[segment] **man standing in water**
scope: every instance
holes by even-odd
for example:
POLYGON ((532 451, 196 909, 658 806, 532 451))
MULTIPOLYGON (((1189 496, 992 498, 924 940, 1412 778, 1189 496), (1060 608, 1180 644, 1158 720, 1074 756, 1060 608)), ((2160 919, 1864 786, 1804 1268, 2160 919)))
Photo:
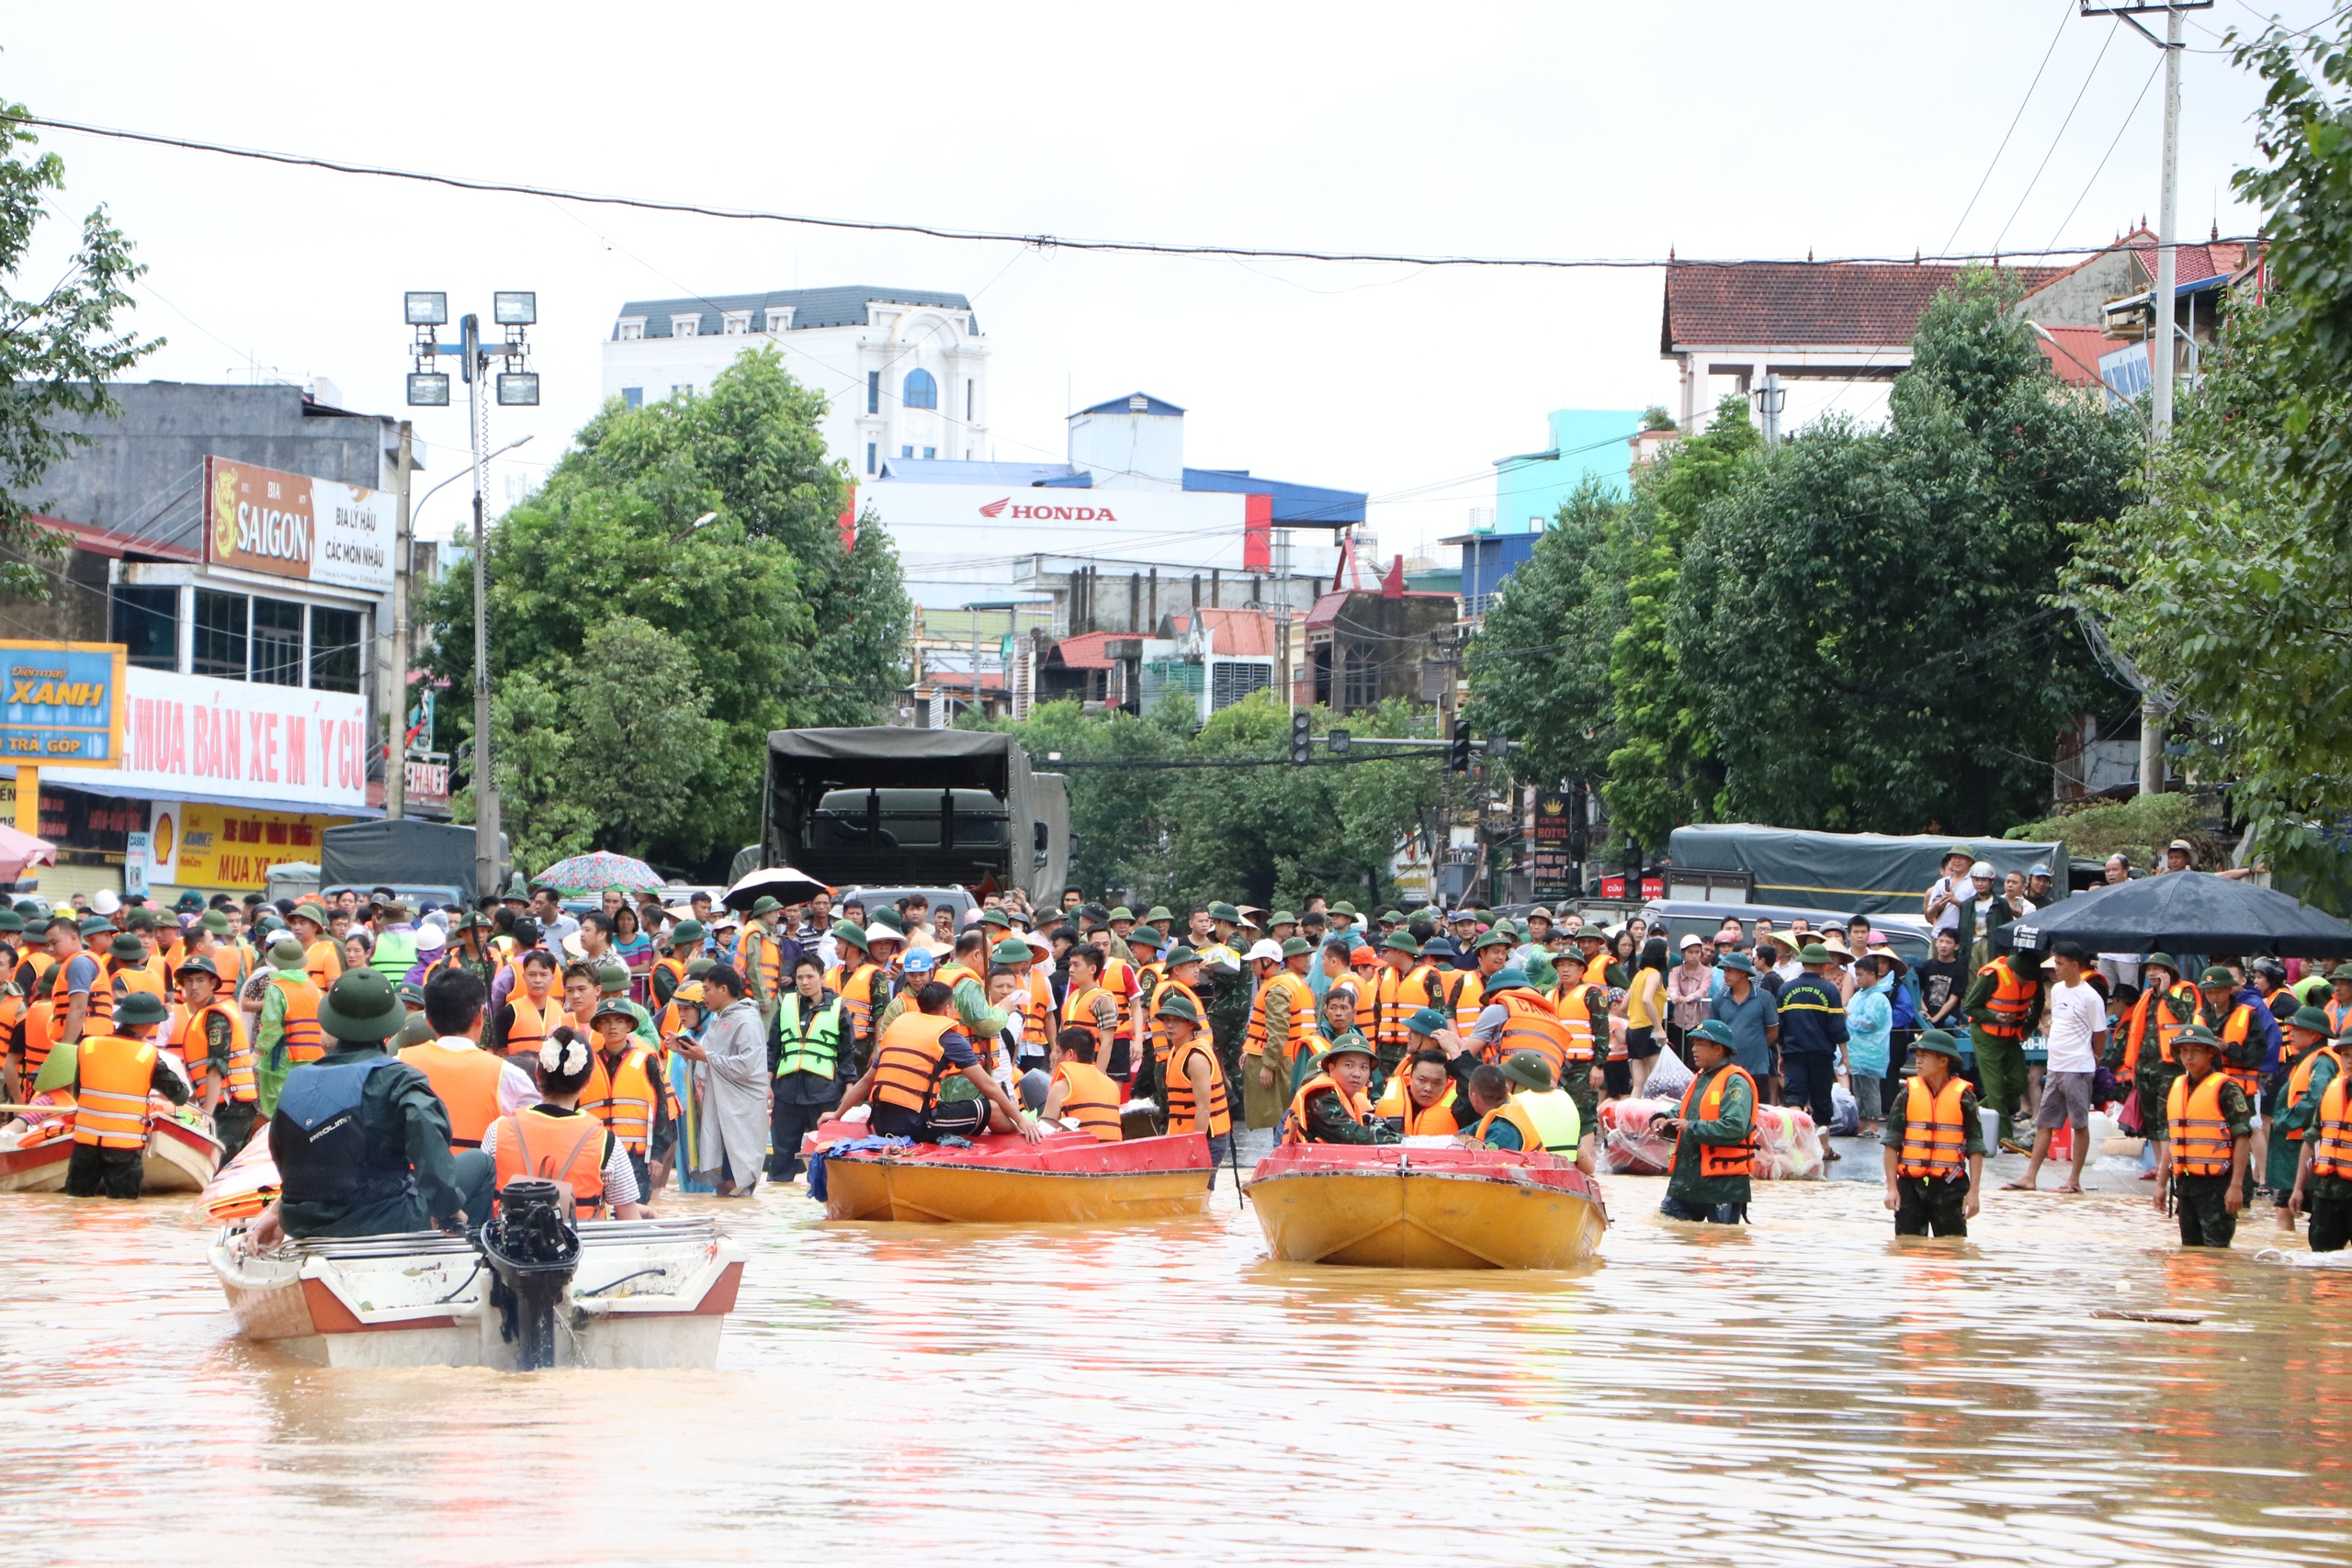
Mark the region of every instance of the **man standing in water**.
POLYGON ((1955 1037, 1945 1030, 1927 1028, 1912 1047, 1917 1073, 1888 1107, 1882 1139, 1886 1185, 1885 1206, 1894 1212, 1896 1235, 1966 1236, 1968 1220, 1978 1213, 1984 1141, 1976 1095, 1958 1073, 1962 1050, 1955 1037))
POLYGON ((2244 1182, 2252 1138, 2252 1113, 2243 1089, 2219 1068, 2222 1043, 2202 1025, 2186 1028, 2174 1041, 2176 1057, 2185 1071, 2166 1094, 2170 1142, 2159 1146, 2157 1209, 2163 1213, 2169 1193, 2176 1201, 2183 1247, 2230 1247, 2245 1197, 2244 1182))
POLYGON ((1728 1224, 1744 1223, 1750 1197, 1754 1151, 1753 1125, 1758 1089, 1751 1076, 1731 1061, 1733 1037, 1727 1025, 1712 1019, 1700 1023, 1687 1037, 1696 1072, 1675 1117, 1656 1119, 1652 1131, 1677 1139, 1668 1190, 1659 1212, 1668 1218, 1728 1224))

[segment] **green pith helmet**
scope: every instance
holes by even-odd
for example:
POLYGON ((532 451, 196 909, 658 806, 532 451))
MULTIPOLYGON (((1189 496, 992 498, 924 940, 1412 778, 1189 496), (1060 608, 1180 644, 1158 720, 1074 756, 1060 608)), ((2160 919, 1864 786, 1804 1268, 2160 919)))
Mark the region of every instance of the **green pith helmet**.
POLYGON ((1551 1066, 1544 1057, 1533 1052, 1522 1051, 1512 1054, 1501 1066, 1500 1070, 1507 1078, 1522 1087, 1537 1092, 1550 1091, 1555 1086, 1551 1066))
POLYGON ((1317 1057, 1315 1065, 1319 1068, 1334 1057, 1344 1055, 1360 1055, 1377 1062, 1376 1053, 1372 1045, 1358 1031, 1351 1029, 1331 1041, 1327 1047, 1317 1057))
POLYGON ((135 990, 129 992, 114 1003, 112 1017, 117 1023, 126 1025, 150 1025, 164 1023, 170 1017, 169 1008, 161 997, 147 991, 135 990))
POLYGON ((1419 946, 1409 933, 1405 931, 1394 931, 1385 937, 1381 944, 1383 948, 1418 955, 1419 946))
POLYGON ((1913 1044, 1913 1050, 1934 1052, 1947 1056, 1956 1065, 1963 1059, 1964 1050, 1955 1036, 1951 1032, 1936 1028, 1925 1029, 1913 1044))
POLYGON ((1281 945, 1281 952, 1283 958, 1311 954, 1315 950, 1314 944, 1300 937, 1294 936, 1283 941, 1281 945))
POLYGON ((1032 963, 1034 956, 1033 952, 1024 941, 1016 937, 1009 937, 997 943, 990 953, 990 959, 993 964, 1009 967, 1032 963))
POLYGON ((1207 912, 1212 921, 1220 921, 1238 925, 1241 918, 1238 908, 1229 903, 1213 902, 1208 907, 1207 912))
POLYGON ((306 962, 306 953, 300 942, 288 935, 273 942, 267 951, 266 958, 274 969, 288 972, 303 972, 306 962))
POLYGON ((1160 1003, 1156 1011, 1155 1017, 1184 1021, 1196 1026, 1202 1023, 1201 1014, 1190 998, 1179 992, 1171 991, 1160 1003))
POLYGON ((318 1005, 317 1014, 322 1030, 338 1039, 357 1042, 380 1042, 397 1033, 406 1021, 407 1012, 394 987, 385 976, 368 967, 348 971, 339 977, 318 1005))
POLYGON ((109 944, 107 956, 115 960, 133 964, 142 962, 148 954, 145 946, 136 935, 125 931, 116 936, 109 944))

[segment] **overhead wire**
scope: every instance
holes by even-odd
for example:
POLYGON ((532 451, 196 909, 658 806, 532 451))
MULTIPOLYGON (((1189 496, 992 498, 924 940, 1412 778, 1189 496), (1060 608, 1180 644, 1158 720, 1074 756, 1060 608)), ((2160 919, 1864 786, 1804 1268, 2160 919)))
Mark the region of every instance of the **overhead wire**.
POLYGON ((1954 226, 1944 249, 1949 251, 1983 193, 2012 138, 2068 25, 2075 18, 2075 0, 2062 0, 2060 22, 2018 107, 1979 184, 1954 226))
POLYGON ((2164 63, 2160 54, 2151 69, 2131 107, 2120 124, 2115 136, 2058 229, 2061 233, 2091 192, 2126 132, 2130 128, 2164 63))
POLYGON ((2009 228, 2013 226, 2058 148, 2064 141, 2067 129, 2098 72, 2120 28, 2111 26, 2090 69, 2053 137, 2050 146, 2019 197, 2018 202, 1995 241, 1994 250, 1997 254, 2009 228))

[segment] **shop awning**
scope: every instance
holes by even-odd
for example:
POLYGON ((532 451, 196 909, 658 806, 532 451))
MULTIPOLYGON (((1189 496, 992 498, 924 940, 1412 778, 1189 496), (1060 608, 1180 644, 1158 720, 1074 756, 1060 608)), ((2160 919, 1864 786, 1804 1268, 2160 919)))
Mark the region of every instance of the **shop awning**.
MULTIPOLYGON (((359 805, 331 805, 307 800, 281 799, 253 794, 231 795, 161 789, 145 784, 128 784, 78 776, 79 770, 58 768, 43 772, 42 786, 124 800, 167 800, 228 807, 317 816, 337 816, 367 820, 385 817, 384 809, 359 805)), ((17 770, 12 764, 0 767, 0 775, 13 779, 17 770)))

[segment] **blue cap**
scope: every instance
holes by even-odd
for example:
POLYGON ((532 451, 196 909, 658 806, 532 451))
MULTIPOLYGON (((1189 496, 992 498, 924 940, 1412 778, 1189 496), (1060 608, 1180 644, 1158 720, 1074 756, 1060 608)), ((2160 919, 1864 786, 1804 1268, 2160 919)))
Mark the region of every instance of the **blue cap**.
POLYGON ((2029 875, 2035 876, 2048 876, 2052 874, 2049 865, 2045 863, 2037 863, 2030 869, 2029 875))
POLYGON ((932 972, 935 966, 935 956, 928 950, 918 948, 910 950, 904 956, 901 962, 902 971, 909 974, 932 972))

